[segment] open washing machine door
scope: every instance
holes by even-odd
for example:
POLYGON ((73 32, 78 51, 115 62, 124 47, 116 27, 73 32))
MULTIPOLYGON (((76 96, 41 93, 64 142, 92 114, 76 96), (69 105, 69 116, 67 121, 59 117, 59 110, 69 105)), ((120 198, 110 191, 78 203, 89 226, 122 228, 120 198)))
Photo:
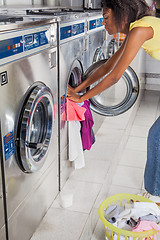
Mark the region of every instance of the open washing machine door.
MULTIPOLYGON (((114 85, 97 95, 90 99, 91 104, 90 106, 92 110, 99 114, 106 116, 115 116, 123 113, 127 111, 135 102, 138 96, 139 92, 139 81, 137 76, 133 69, 129 66, 124 73, 119 81, 114 85)), ((91 65, 88 69, 85 74, 84 79, 86 79, 99 67, 107 61, 107 59, 94 63, 92 66, 91 65)), ((88 90, 92 88, 98 84, 103 78, 98 81, 90 86, 88 90)))
POLYGON ((107 54, 106 58, 108 59, 109 58, 113 56, 111 55, 115 55, 114 54, 118 49, 118 45, 115 40, 114 38, 112 39, 111 40, 108 44, 107 49, 107 54))
POLYGON ((15 135, 16 143, 16 155, 17 162, 22 171, 29 173, 35 172, 39 170, 43 165, 45 161, 46 154, 48 149, 51 137, 54 119, 54 105, 52 93, 50 89, 42 83, 38 83, 31 87, 26 93, 18 114, 18 119, 16 129, 16 137, 15 135))
POLYGON ((93 64, 101 60, 105 59, 105 55, 102 49, 102 47, 98 47, 95 52, 93 59, 93 64))

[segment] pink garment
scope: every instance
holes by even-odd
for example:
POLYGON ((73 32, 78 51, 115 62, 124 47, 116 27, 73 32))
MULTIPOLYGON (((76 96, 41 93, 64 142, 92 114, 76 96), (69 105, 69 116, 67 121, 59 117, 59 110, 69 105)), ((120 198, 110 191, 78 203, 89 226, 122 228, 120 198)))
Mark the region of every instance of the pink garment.
POLYGON ((85 118, 84 114, 86 110, 84 107, 81 107, 76 103, 68 99, 66 99, 67 116, 67 121, 80 121, 85 120, 85 118))
MULTIPOLYGON (((154 229, 158 232, 160 232, 160 226, 154 222, 152 221, 141 221, 136 225, 137 226, 133 228, 132 231, 137 232, 141 232, 149 230, 154 229)), ((153 239, 153 237, 154 236, 150 236, 149 239, 152 239, 156 240, 156 234, 153 239)))

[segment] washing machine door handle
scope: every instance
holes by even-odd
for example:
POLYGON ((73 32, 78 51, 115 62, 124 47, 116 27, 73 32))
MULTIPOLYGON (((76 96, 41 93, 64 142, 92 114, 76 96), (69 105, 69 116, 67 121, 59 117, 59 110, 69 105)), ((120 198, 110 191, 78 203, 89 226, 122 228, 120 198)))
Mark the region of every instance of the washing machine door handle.
POLYGON ((47 147, 49 146, 43 143, 38 143, 30 142, 26 142, 25 146, 26 144, 26 147, 34 149, 43 148, 41 147, 45 148, 43 147, 47 147))

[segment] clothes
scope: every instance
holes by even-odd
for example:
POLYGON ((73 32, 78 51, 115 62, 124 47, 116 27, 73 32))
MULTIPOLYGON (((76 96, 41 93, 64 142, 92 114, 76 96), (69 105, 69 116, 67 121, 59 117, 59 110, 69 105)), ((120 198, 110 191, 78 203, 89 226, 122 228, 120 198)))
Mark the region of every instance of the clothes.
MULTIPOLYGON (((149 230, 154 229, 159 232, 160 232, 160 226, 154 222, 152 221, 140 221, 135 228, 132 229, 132 231, 137 232, 141 232, 149 230)), ((155 234, 154 239, 152 235, 151 237, 150 235, 149 239, 153 239, 156 240, 157 239, 155 234)))
POLYGON ((142 47, 145 51, 147 53, 153 58, 160 60, 160 18, 157 18, 153 16, 146 16, 130 24, 129 32, 130 31, 136 27, 152 27, 154 31, 154 35, 153 38, 147 41, 146 40, 142 46, 142 47))
POLYGON ((80 121, 85 120, 85 116, 84 115, 86 111, 86 109, 85 108, 80 106, 74 102, 68 99, 66 99, 67 116, 67 121, 80 121))
POLYGON ((147 141, 147 162, 145 167, 144 180, 144 185, 146 190, 151 194, 156 196, 160 196, 160 153, 160 116, 152 126, 149 131, 149 133, 147 141))
MULTIPOLYGON (((147 214, 151 213, 157 216, 160 216, 160 210, 156 203, 150 202, 134 202, 134 208, 139 215, 140 213, 145 211, 149 213, 147 214)), ((139 216, 143 216, 145 215, 144 213, 139 216)))
POLYGON ((93 139, 92 128, 94 123, 90 108, 90 104, 89 100, 85 100, 83 105, 81 106, 86 109, 86 111, 84 115, 85 115, 85 120, 81 122, 81 133, 83 149, 91 150, 90 149, 93 143, 93 139))
POLYGON ((69 142, 69 160, 72 162, 74 162, 75 169, 79 169, 84 167, 85 165, 84 153, 83 152, 82 144, 80 132, 81 125, 79 121, 69 121, 68 124, 69 142))
POLYGON ((138 219, 141 221, 143 220, 148 221, 153 221, 158 224, 159 222, 159 217, 152 214, 147 214, 149 215, 142 216, 138 219))
POLYGON ((125 208, 121 206, 111 205, 105 210, 105 216, 106 220, 110 222, 111 223, 115 223, 117 220, 117 218, 119 215, 124 209, 125 208))

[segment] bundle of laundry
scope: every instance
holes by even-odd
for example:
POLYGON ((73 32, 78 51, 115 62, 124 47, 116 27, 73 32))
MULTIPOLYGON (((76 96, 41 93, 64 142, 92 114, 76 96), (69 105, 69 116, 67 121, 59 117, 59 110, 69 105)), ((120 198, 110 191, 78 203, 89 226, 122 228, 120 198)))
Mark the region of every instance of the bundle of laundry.
POLYGON ((92 130, 93 124, 93 120, 92 115, 90 109, 90 104, 88 100, 81 104, 78 104, 68 99, 67 100, 66 104, 67 112, 68 129, 69 141, 69 160, 73 162, 74 162, 75 168, 75 169, 79 169, 85 166, 85 163, 83 151, 85 149, 91 150, 90 149, 94 141, 93 128, 92 130))
MULTIPOLYGON (((160 210, 156 204, 151 202, 131 202, 128 204, 124 204, 124 206, 110 205, 105 211, 105 215, 106 220, 113 224, 114 226, 128 231, 141 232, 149 230, 154 229, 158 232, 160 232, 160 226, 158 225, 160 220, 159 218, 160 214, 160 210)), ((114 240, 118 239, 117 238, 117 234, 115 232, 114 236, 114 240)), ((156 239, 156 234, 153 239, 152 235, 149 239, 157 240, 156 239)), ((121 236, 120 240, 123 240, 123 236, 121 236)))

